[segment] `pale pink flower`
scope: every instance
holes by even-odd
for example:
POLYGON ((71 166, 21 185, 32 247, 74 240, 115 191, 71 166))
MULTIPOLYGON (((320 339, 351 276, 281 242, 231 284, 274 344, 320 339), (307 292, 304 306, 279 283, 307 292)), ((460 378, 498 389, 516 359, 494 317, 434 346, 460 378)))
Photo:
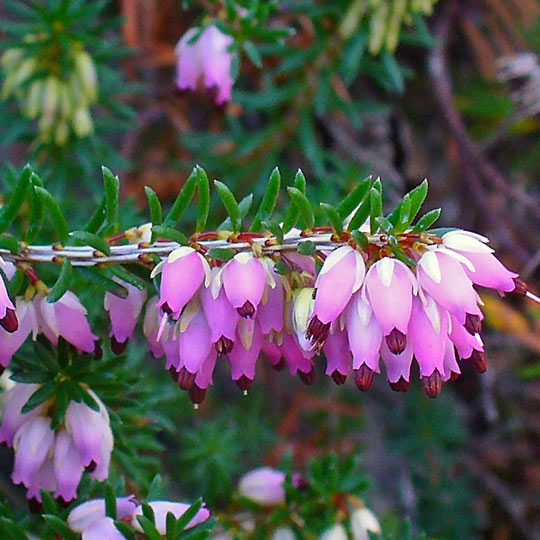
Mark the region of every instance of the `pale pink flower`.
POLYGON ((214 25, 209 25, 200 34, 196 41, 190 43, 200 30, 196 28, 191 29, 181 38, 176 47, 176 53, 178 58, 176 84, 180 90, 190 89, 195 90, 200 79, 204 79, 204 85, 209 89, 215 88, 217 91, 215 101, 219 105, 230 100, 233 83, 231 74, 232 54, 229 50, 234 38, 222 32, 214 25))
POLYGON ((112 351, 119 355, 125 348, 129 339, 131 339, 141 312, 146 296, 146 289, 140 289, 120 279, 115 277, 114 280, 127 289, 128 293, 127 298, 121 298, 110 292, 106 292, 104 299, 104 308, 109 314, 111 322, 111 329, 110 334, 112 351))
POLYGON ((54 472, 56 483, 55 497, 60 497, 66 502, 76 498, 77 488, 80 482, 84 469, 77 449, 70 434, 65 429, 61 429, 56 436, 54 452, 54 472))
POLYGON ((237 339, 234 347, 228 355, 229 360, 231 364, 231 375, 233 380, 236 381, 241 390, 245 391, 249 389, 255 377, 255 370, 256 362, 261 351, 263 342, 262 335, 259 325, 255 323, 249 328, 251 321, 242 320, 237 329, 237 339))
POLYGON ((158 340, 158 336, 160 324, 160 311, 158 306, 159 300, 159 296, 154 296, 147 302, 143 326, 143 332, 147 340, 147 344, 148 348, 154 357, 158 359, 164 356, 165 352, 163 349, 162 343, 158 340))
POLYGON ((327 361, 326 375, 331 376, 336 384, 343 384, 351 370, 351 355, 346 330, 337 330, 329 334, 323 348, 327 361))
MULTIPOLYGON (((8 332, 13 332, 17 330, 18 326, 18 320, 15 311, 15 307, 9 297, 4 279, 0 278, 0 326, 8 332)), ((11 272, 14 267, 11 263, 5 263, 0 257, 0 265, 4 266, 4 271, 9 273, 5 275, 10 279, 15 271, 11 272)))
POLYGON ((108 517, 102 517, 94 522, 82 531, 81 540, 125 540, 125 538, 116 527, 112 518, 108 517))
MULTIPOLYGON (((69 514, 67 518, 67 522, 70 528, 77 533, 81 533, 95 522, 106 517, 106 505, 104 499, 94 499, 81 504, 75 507, 69 514)), ((131 520, 134 512, 138 505, 134 496, 116 498, 117 519, 121 521, 131 520)))
POLYGON ((39 325, 41 330, 53 345, 57 346, 59 337, 63 338, 79 350, 79 352, 91 353, 96 350, 96 342, 99 338, 92 333, 87 317, 87 311, 75 294, 68 290, 59 300, 53 303, 49 303, 45 297, 39 296, 34 300, 37 309, 39 325))
POLYGON ((18 321, 18 329, 14 332, 8 332, 2 328, 0 330, 0 366, 4 367, 8 366, 13 356, 26 340, 29 334, 32 332, 34 339, 38 332, 38 322, 34 304, 26 301, 21 297, 16 297, 16 313, 18 321))
POLYGON ((273 506, 285 503, 285 490, 284 486, 285 478, 284 472, 267 467, 262 467, 253 470, 244 475, 239 482, 238 489, 241 495, 263 506, 273 506))

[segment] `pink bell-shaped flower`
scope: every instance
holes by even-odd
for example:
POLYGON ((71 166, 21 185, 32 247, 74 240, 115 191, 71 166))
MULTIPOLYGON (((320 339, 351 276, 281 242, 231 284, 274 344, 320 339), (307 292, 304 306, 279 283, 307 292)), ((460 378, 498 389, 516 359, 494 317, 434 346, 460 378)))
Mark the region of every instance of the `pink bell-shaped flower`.
POLYGON ((2 328, 0 331, 0 366, 4 367, 8 366, 13 356, 26 340, 29 334, 32 332, 34 339, 38 332, 38 322, 34 304, 26 301, 21 297, 17 297, 16 302, 16 311, 18 322, 18 329, 14 332, 8 332, 2 328))
POLYGON ((244 475, 239 482, 238 489, 241 495, 263 506, 273 506, 285 503, 285 490, 284 486, 285 478, 284 472, 267 467, 262 467, 253 470, 244 475))
POLYGON ((56 436, 54 451, 54 469, 56 485, 55 497, 61 497, 66 503, 77 497, 77 488, 81 479, 84 468, 81 462, 80 457, 70 434, 66 430, 61 429, 56 436))
MULTIPOLYGON (((15 332, 18 327, 18 321, 15 310, 15 307, 9 297, 4 279, 0 278, 0 325, 6 332, 15 332)), ((14 266, 10 263, 5 263, 0 257, 0 265, 4 266, 4 269, 14 270, 14 266)), ((13 272, 9 272, 8 279, 12 273, 13 272)))
POLYGON ((351 354, 347 337, 347 332, 344 330, 337 330, 333 333, 330 332, 323 348, 327 361, 326 374, 331 376, 336 384, 341 384, 345 383, 347 377, 351 370, 351 354))

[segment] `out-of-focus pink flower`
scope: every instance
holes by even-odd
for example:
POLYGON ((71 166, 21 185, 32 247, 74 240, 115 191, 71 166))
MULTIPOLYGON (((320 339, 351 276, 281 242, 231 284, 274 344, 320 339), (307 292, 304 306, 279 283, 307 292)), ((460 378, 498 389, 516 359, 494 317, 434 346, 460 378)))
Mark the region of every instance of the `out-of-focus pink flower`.
POLYGON ((103 517, 95 521, 82 531, 81 540, 125 540, 125 538, 116 527, 112 518, 108 517, 103 517))
MULTIPOLYGON (((104 499, 94 499, 81 504, 75 507, 69 514, 67 518, 67 522, 69 526, 74 532, 81 533, 93 523, 105 517, 106 517, 106 505, 104 499)), ((121 521, 129 520, 130 521, 138 505, 134 496, 116 498, 117 519, 121 521)))
POLYGON ((56 482, 56 486, 55 497, 60 497, 65 501, 70 501, 75 498, 77 493, 77 488, 80 482, 84 468, 81 462, 79 454, 71 436, 66 430, 62 429, 56 435, 54 454, 54 474, 56 482))
POLYGON ((111 322, 111 346, 114 353, 119 354, 125 349, 128 340, 132 338, 134 330, 140 315, 146 296, 146 289, 140 289, 118 278, 113 279, 128 290, 128 294, 127 298, 121 298, 109 292, 106 293, 104 299, 104 309, 108 311, 111 322))
POLYGON ((159 296, 154 296, 147 302, 143 326, 143 332, 147 340, 147 344, 150 351, 155 358, 159 358, 163 357, 165 353, 163 349, 162 343, 158 340, 158 336, 160 324, 160 312, 158 306, 159 300, 159 296))
MULTIPOLYGON (((162 535, 166 535, 166 516, 169 511, 178 519, 190 508, 190 504, 165 501, 153 501, 148 503, 154 513, 156 530, 162 535)), ((191 521, 187 524, 186 528, 192 528, 207 520, 210 516, 210 511, 202 506, 191 521)), ((132 520, 133 527, 140 532, 144 532, 136 517, 143 514, 142 506, 138 506, 135 510, 132 520)))
POLYGON ((57 346, 59 337, 63 338, 74 346, 81 352, 91 353, 95 351, 98 337, 92 333, 87 318, 87 311, 75 294, 68 290, 59 300, 53 303, 49 303, 45 297, 37 296, 34 301, 37 309, 39 325, 41 330, 53 345, 57 346))
POLYGON ((178 59, 176 81, 177 87, 181 90, 196 90, 199 80, 203 78, 205 87, 209 89, 215 88, 217 90, 215 100, 218 106, 230 100, 233 83, 231 72, 232 54, 229 50, 234 38, 222 32, 214 25, 210 25, 201 32, 199 28, 192 28, 185 33, 176 46, 176 53, 178 59), (193 41, 199 32, 200 36, 193 41))
POLYGON ((262 467, 251 471, 246 474, 240 479, 238 488, 241 495, 258 503, 263 506, 271 506, 285 503, 285 487, 284 489, 285 474, 281 471, 273 469, 269 467, 262 467))

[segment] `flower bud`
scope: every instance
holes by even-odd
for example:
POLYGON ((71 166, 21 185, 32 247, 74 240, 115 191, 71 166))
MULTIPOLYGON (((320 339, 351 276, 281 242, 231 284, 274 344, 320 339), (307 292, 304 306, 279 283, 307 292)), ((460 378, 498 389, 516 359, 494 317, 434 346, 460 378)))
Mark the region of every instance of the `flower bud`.
POLYGON ((325 531, 321 536, 319 540, 348 540, 348 538, 344 527, 340 524, 336 524, 325 531))
POLYGON ((350 519, 352 534, 354 540, 370 540, 369 532, 381 533, 381 528, 379 523, 373 512, 366 508, 361 508, 352 512, 350 519))
POLYGON ((283 472, 267 467, 264 467, 253 470, 242 477, 239 483, 239 490, 240 494, 247 498, 252 500, 263 506, 269 506, 281 504, 285 503, 285 491, 284 487, 285 475, 283 472))

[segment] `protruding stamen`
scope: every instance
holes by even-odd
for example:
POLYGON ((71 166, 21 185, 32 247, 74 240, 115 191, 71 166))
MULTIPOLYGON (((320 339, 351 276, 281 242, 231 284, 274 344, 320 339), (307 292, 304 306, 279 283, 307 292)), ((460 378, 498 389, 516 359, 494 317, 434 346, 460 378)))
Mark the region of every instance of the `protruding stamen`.
POLYGON ((355 383, 359 390, 363 391, 367 391, 372 386, 374 375, 374 371, 365 364, 363 364, 359 369, 355 370, 355 383))
POLYGON ((245 300, 247 301, 239 308, 237 308, 237 311, 240 316, 244 318, 252 318, 255 314, 255 307, 249 300, 245 300))
POLYGON ((0 324, 7 332, 12 333, 16 332, 19 326, 17 316, 15 310, 6 307, 6 313, 4 318, 0 319, 0 324))
POLYGON ((193 386, 196 378, 196 374, 189 372, 184 366, 178 373, 177 381, 181 389, 189 391, 193 386))
POLYGON ((527 295, 528 290, 528 286, 527 285, 523 280, 518 277, 513 279, 515 286, 515 287, 512 293, 519 296, 523 296, 527 295))
POLYGON ((111 338, 111 349, 114 354, 119 355, 123 353, 126 349, 128 343, 128 339, 127 339, 123 342, 119 342, 114 336, 112 337, 111 338))
POLYGON ((310 321, 307 328, 306 334, 306 338, 315 344, 322 346, 326 340, 329 332, 330 327, 330 323, 322 323, 316 315, 310 321))
POLYGON ((252 386, 253 382, 253 380, 244 375, 243 374, 240 378, 235 381, 237 385, 244 393, 248 391, 252 386))
POLYGON ((174 382, 178 382, 178 376, 179 376, 178 372, 174 366, 170 366, 168 370, 169 373, 171 377, 174 382))
POLYGON ((345 383, 347 378, 347 375, 345 375, 336 370, 334 370, 331 375, 332 378, 337 385, 341 385, 345 383))
POLYGON ((305 372, 299 371, 298 374, 299 377, 304 384, 309 386, 310 385, 314 384, 314 383, 316 379, 316 372, 314 367, 312 367, 312 368, 309 372, 305 372))
POLYGON ((472 354, 468 360, 471 362, 471 365, 474 370, 479 373, 484 373, 487 369, 487 359, 485 353, 481 351, 473 350, 472 354))
POLYGON ((97 463, 96 462, 92 460, 89 464, 89 465, 85 467, 85 469, 86 471, 91 473, 95 471, 97 467, 97 463))
POLYGON ((466 315, 464 327, 470 334, 474 335, 482 331, 482 322, 479 316, 467 313, 466 315))
POLYGON ((422 377, 422 381, 426 394, 431 398, 436 398, 440 394, 442 390, 442 386, 443 382, 440 374, 438 370, 435 370, 431 375, 426 377, 422 377))
POLYGON ((386 338, 386 342, 389 349, 392 354, 398 355, 403 353, 406 347, 407 343, 407 339, 405 334, 400 331, 395 327, 386 338))
MULTIPOLYGON (((188 393, 191 400, 194 405, 197 406, 203 402, 205 398, 206 393, 206 389, 199 388, 196 384, 192 384, 194 385, 189 389, 188 393)), ((197 408, 199 407, 194 407, 197 408)))
POLYGON ((224 336, 221 336, 217 342, 215 344, 215 348, 217 352, 219 355, 226 354, 230 353, 232 350, 234 346, 234 342, 224 336))
POLYGON ((450 382, 454 382, 460 378, 461 374, 456 372, 451 372, 451 374, 449 380, 450 382))
POLYGON ((402 392, 406 392, 409 390, 410 386, 410 381, 405 380, 402 376, 398 381, 394 382, 389 382, 390 387, 395 391, 402 392))

